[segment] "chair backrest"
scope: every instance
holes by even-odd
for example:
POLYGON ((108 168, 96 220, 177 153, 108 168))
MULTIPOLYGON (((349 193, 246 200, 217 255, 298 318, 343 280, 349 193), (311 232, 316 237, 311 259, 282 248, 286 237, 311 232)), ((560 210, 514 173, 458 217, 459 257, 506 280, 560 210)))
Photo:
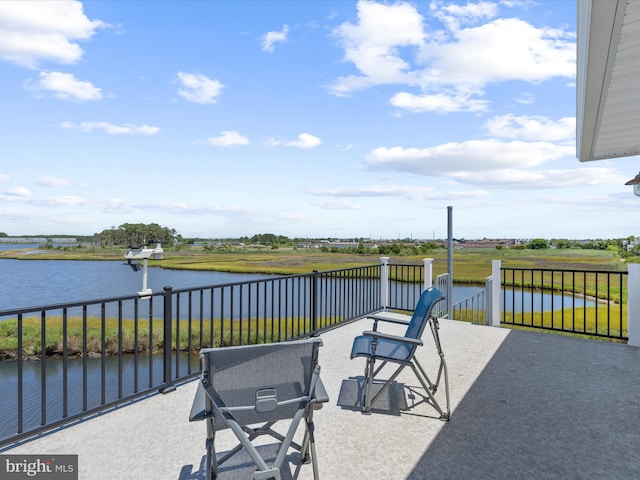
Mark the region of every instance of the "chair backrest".
MULTIPOLYGON (((202 349, 200 355, 203 378, 207 378, 215 394, 215 403, 222 407, 252 407, 242 411, 234 412, 233 417, 242 425, 292 418, 301 406, 301 401, 285 405, 277 405, 277 403, 302 397, 309 394, 311 381, 318 357, 318 347, 323 344, 321 339, 313 337, 308 339, 268 344, 202 349)), ((223 415, 214 408, 213 413, 216 431, 228 427, 223 415)))
POLYGON ((422 293, 413 314, 404 337, 419 339, 422 335, 428 319, 436 303, 444 299, 443 294, 437 289, 433 287, 427 289, 422 293))

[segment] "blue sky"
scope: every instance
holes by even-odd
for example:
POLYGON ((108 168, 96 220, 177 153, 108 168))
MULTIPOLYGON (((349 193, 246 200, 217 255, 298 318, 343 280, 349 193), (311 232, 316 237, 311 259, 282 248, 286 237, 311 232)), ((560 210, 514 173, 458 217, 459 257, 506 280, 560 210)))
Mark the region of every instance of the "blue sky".
POLYGON ((637 157, 580 164, 575 149, 575 78, 576 2, 567 0, 470 2, 280 1, 13 1, 0 2, 0 126, 2 133, 0 164, 0 231, 13 235, 54 233, 88 235, 125 223, 154 223, 173 228, 186 237, 234 237, 267 232, 295 237, 445 238, 447 229, 447 206, 452 206, 455 238, 614 238, 640 234, 639 201, 623 183, 638 173, 637 157))

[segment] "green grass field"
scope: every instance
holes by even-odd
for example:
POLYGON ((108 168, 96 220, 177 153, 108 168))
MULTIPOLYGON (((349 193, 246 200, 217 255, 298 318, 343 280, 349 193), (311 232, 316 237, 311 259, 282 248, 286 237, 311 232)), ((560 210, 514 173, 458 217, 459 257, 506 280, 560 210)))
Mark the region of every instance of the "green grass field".
MULTIPOLYGON (((307 319, 254 319, 235 321, 217 319, 191 322, 191 330, 186 320, 180 321, 178 330, 173 322, 171 343, 172 349, 197 354, 200 348, 246 344, 265 343, 281 341, 301 335, 311 330, 311 321, 307 319)), ((138 352, 159 352, 164 348, 163 329, 163 319, 157 318, 151 322, 139 319, 137 329, 134 320, 122 320, 122 330, 117 318, 106 318, 104 324, 99 318, 88 317, 85 325, 80 317, 68 317, 67 322, 67 353, 69 357, 82 356, 85 348, 83 344, 84 332, 86 327, 86 350, 89 355, 117 355, 120 351, 124 354, 138 352), (104 335, 104 346, 102 341, 104 335)), ((22 351, 24 357, 29 359, 38 358, 43 353, 41 334, 41 321, 39 317, 28 317, 23 319, 22 351)), ((0 359, 16 359, 18 350, 17 325, 16 318, 0 322, 0 359)), ((47 318, 44 350, 47 355, 63 355, 63 318, 58 316, 47 318)))
MULTIPOLYGON (((164 260, 150 261, 150 265, 168 269, 203 270, 238 273, 291 274, 309 273, 315 270, 322 271, 378 264, 380 256, 334 253, 323 253, 316 250, 296 249, 282 249, 255 252, 251 250, 241 253, 213 253, 204 251, 201 247, 185 247, 178 250, 165 249, 164 260)), ((553 249, 539 250, 455 249, 453 255, 454 283, 484 283, 486 277, 491 275, 491 260, 502 260, 502 267, 525 268, 585 269, 626 271, 626 263, 614 252, 609 250, 553 249)), ((125 251, 121 249, 84 248, 79 249, 42 251, 37 255, 28 254, 28 250, 12 250, 0 251, 0 258, 10 258, 28 260, 122 260, 125 251)), ((422 264, 422 258, 434 258, 434 275, 445 273, 447 269, 447 250, 437 249, 425 255, 392 257, 390 263, 411 264, 422 264)))

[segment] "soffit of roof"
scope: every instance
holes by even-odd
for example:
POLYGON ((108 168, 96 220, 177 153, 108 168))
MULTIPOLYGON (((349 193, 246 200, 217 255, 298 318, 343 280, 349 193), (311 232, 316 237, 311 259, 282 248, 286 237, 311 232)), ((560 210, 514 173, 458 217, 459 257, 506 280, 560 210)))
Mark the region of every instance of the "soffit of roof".
POLYGON ((577 125, 578 157, 580 161, 587 161, 636 155, 640 155, 640 0, 578 0, 578 55, 577 100, 578 112, 577 125))

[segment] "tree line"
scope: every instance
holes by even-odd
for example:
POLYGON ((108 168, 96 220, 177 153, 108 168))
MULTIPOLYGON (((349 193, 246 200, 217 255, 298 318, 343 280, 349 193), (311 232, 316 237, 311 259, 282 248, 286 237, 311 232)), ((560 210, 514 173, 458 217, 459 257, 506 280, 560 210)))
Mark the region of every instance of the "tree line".
MULTIPOLYGON (((188 244, 210 242, 210 239, 183 238, 175 229, 155 224, 125 223, 117 227, 113 226, 91 236, 76 237, 80 241, 90 242, 101 247, 124 246, 150 246, 160 243, 164 246, 175 246, 188 244)), ((625 238, 580 240, 534 238, 525 244, 509 247, 515 249, 528 249, 537 250, 550 248, 567 249, 612 250, 624 255, 640 255, 640 244, 634 235, 625 238)), ((435 242, 415 242, 410 239, 375 244, 369 239, 353 237, 352 242, 358 242, 358 246, 345 248, 329 247, 322 247, 320 251, 330 251, 335 253, 400 255, 423 254, 443 246, 435 242)), ((235 238, 217 239, 222 243, 230 244, 261 245, 273 248, 288 246, 295 246, 299 243, 308 242, 309 239, 288 237, 271 233, 263 233, 235 238)), ((0 232, 0 237, 10 237, 6 232, 0 232)), ((53 235, 61 238, 65 235, 53 235)))
POLYGON ((147 224, 138 223, 136 224, 126 223, 117 227, 113 226, 112 227, 94 235, 94 240, 97 245, 102 246, 150 246, 159 243, 166 246, 172 246, 183 242, 183 240, 176 230, 161 226, 155 223, 147 224))
POLYGON ((538 238, 532 240, 519 248, 534 249, 544 249, 548 248, 563 249, 578 249, 601 250, 613 250, 626 249, 627 245, 634 241, 635 237, 631 236, 630 237, 618 239, 607 239, 581 240, 553 239, 549 240, 538 238))

